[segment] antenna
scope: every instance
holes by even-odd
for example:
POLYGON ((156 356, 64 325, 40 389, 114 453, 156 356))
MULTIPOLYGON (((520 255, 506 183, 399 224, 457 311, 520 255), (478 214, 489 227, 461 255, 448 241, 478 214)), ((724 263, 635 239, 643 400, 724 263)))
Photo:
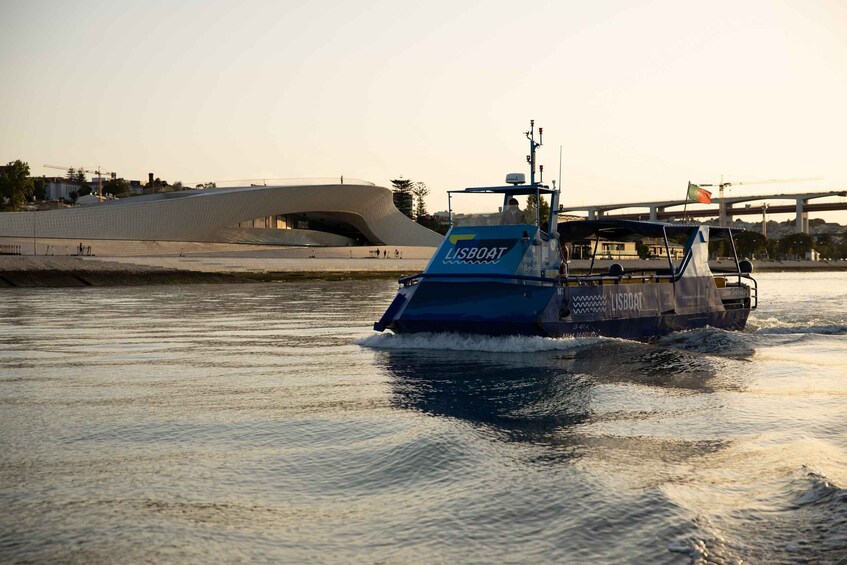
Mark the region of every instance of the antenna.
POLYGON ((527 161, 530 165, 530 184, 531 186, 535 185, 536 153, 536 149, 542 145, 543 128, 539 128, 539 142, 535 142, 534 137, 534 120, 531 120, 531 126, 529 131, 525 132, 526 137, 530 142, 530 155, 527 156, 527 161))
POLYGON ((562 145, 560 145, 559 158, 559 162, 558 183, 558 191, 561 192, 561 188, 562 168, 562 145))

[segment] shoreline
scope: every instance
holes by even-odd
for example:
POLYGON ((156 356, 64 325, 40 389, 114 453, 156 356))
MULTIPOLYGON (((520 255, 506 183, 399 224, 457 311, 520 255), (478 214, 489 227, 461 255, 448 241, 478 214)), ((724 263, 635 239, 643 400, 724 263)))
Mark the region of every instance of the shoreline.
MULTIPOLYGON (((423 271, 430 259, 423 253, 413 253, 415 258, 405 259, 365 257, 347 258, 335 256, 316 257, 313 250, 308 255, 297 257, 270 257, 266 254, 212 254, 180 256, 141 256, 123 257, 0 255, 0 288, 43 288, 205 284, 220 284, 335 280, 396 279, 423 271)), ((771 261, 756 261, 753 274, 765 272, 832 272, 847 271, 847 262, 771 261)), ((604 273, 612 263, 619 262, 626 271, 637 272, 663 266, 663 262, 655 260, 637 261, 618 261, 603 260, 595 262, 594 273, 604 273)), ((570 274, 584 274, 588 272, 590 261, 581 260, 570 262, 570 274)), ((713 262, 709 266, 716 272, 734 269, 734 263, 725 261, 713 262)))

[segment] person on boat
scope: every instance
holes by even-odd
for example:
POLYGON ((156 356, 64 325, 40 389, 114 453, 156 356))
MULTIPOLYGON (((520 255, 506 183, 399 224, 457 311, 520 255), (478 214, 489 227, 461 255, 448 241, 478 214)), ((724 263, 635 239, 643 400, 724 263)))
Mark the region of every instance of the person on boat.
POLYGON ((520 208, 516 198, 511 198, 508 203, 508 207, 503 212, 500 221, 501 225, 510 225, 523 224, 527 223, 524 213, 520 208))

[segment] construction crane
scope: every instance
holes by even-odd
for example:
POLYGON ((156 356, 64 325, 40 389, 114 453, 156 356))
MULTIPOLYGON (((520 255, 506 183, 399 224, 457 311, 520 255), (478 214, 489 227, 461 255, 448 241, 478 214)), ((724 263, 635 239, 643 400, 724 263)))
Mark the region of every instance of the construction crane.
POLYGON ((724 189, 729 187, 743 185, 777 183, 800 182, 821 180, 821 177, 807 178, 779 179, 771 179, 752 181, 725 182, 722 175, 719 184, 697 183, 693 183, 700 187, 713 187, 717 186, 719 189, 719 225, 725 228, 726 220, 726 205, 724 199, 724 189))
MULTIPOLYGON (((98 183, 98 199, 102 200, 102 174, 101 169, 103 168, 97 165, 96 170, 91 170, 83 168, 79 168, 67 167, 44 164, 43 166, 46 168, 59 169, 68 172, 72 170, 88 174, 97 175, 98 183)), ((106 172, 111 176, 113 177, 117 174, 113 172, 106 172)))

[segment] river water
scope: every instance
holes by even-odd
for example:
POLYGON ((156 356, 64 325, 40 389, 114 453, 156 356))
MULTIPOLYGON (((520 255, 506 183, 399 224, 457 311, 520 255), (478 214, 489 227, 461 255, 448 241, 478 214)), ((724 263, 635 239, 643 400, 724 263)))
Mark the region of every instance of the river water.
POLYGON ((57 290, 3 290, 0 318, 0 561, 171 562, 243 561, 397 563, 513 562, 524 563, 847 562, 847 275, 838 273, 792 274, 759 274, 760 306, 744 333, 707 329, 672 335, 653 345, 606 339, 562 340, 374 334, 370 329, 397 289, 392 280, 57 290))

